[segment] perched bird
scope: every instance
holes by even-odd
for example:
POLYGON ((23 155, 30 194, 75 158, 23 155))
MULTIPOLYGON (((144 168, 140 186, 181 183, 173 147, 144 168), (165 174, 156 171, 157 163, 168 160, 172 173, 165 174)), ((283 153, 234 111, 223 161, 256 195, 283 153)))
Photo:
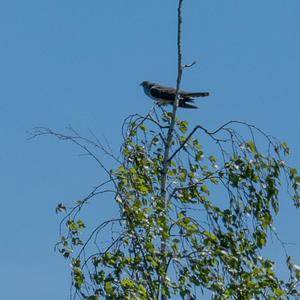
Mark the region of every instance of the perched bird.
MULTIPOLYGON (((158 84, 147 81, 144 81, 140 84, 144 89, 145 94, 156 101, 161 105, 165 105, 169 104, 174 105, 176 93, 176 89, 175 88, 163 86, 158 84)), ((181 90, 178 91, 179 103, 179 107, 188 108, 196 108, 198 107, 189 103, 194 103, 194 98, 200 97, 204 97, 209 96, 209 92, 188 92, 181 90)))

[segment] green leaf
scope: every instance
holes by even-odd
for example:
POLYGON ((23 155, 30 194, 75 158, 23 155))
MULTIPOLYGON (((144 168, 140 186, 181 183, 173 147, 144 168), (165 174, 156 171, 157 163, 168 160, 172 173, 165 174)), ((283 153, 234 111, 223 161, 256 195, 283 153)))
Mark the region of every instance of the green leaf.
POLYGON ((211 155, 207 158, 209 159, 211 163, 215 164, 217 162, 217 158, 214 156, 211 155))
POLYGON ((139 292, 142 297, 141 299, 146 299, 147 293, 147 291, 145 287, 141 285, 139 285, 139 292))
POLYGON ((148 255, 147 257, 146 255, 146 259, 149 261, 153 268, 157 268, 158 267, 158 263, 152 256, 148 255))
POLYGON ((173 115, 171 112, 165 112, 163 115, 162 119, 166 122, 172 119, 173 115))
POLYGON ((287 143, 285 142, 284 142, 280 145, 281 147, 284 151, 285 156, 286 155, 289 155, 290 154, 290 150, 287 143))
POLYGON ((199 150, 196 154, 196 158, 195 156, 196 161, 201 161, 203 159, 204 155, 203 151, 201 150, 199 150))
POLYGON ((90 300, 99 300, 99 297, 97 296, 89 296, 85 299, 90 300))
POLYGON ((121 285, 126 288, 133 288, 134 286, 134 282, 131 280, 133 279, 127 278, 121 280, 121 285))
POLYGON ((260 217, 261 223, 262 221, 262 226, 265 228, 270 227, 273 222, 273 219, 270 213, 266 213, 264 214, 260 217))
POLYGON ((206 194, 209 195, 210 193, 208 186, 205 185, 201 185, 201 186, 200 190, 206 194))
POLYGON ((80 259, 72 259, 72 263, 73 267, 78 267, 79 268, 81 264, 81 263, 80 259))
POLYGON ((208 240, 215 241, 217 240, 217 236, 213 234, 213 233, 208 231, 204 231, 203 234, 208 238, 210 239, 208 240))
POLYGON ((188 129, 188 122, 186 121, 181 121, 179 124, 179 130, 183 133, 185 133, 188 129))
POLYGON ((187 177, 187 170, 185 169, 180 169, 180 171, 178 179, 183 182, 186 181, 187 177))
POLYGON ((73 271, 74 280, 74 284, 76 288, 76 289, 80 289, 82 285, 84 282, 84 276, 80 268, 75 267, 72 271, 73 271))
POLYGON ((84 223, 80 218, 77 222, 77 224, 78 228, 82 230, 83 229, 86 227, 84 223))
POLYGON ((104 285, 104 288, 107 294, 110 295, 113 293, 114 289, 112 285, 111 281, 106 281, 104 285))
POLYGON ((66 207, 63 203, 59 203, 56 208, 56 210, 55 208, 56 213, 62 212, 66 212, 66 207))
POLYGON ((143 122, 140 126, 139 124, 140 129, 144 131, 145 133, 147 131, 147 127, 143 122))
POLYGON ((199 143, 197 139, 194 139, 193 142, 193 146, 198 150, 202 150, 203 148, 203 146, 199 143))
POLYGON ((170 169, 168 172, 168 175, 172 177, 176 175, 177 173, 177 169, 176 168, 172 168, 174 169, 170 169))
POLYGON ((289 173, 290 171, 290 177, 293 178, 298 174, 296 173, 298 173, 296 168, 290 168, 289 173))
POLYGON ((247 149, 251 151, 252 153, 256 153, 257 151, 257 149, 255 143, 253 141, 249 141, 245 143, 247 144, 246 145, 247 149))
POLYGON ((277 288, 274 290, 275 295, 278 296, 282 296, 286 293, 281 289, 277 288))
POLYGON ((77 231, 78 227, 78 225, 72 220, 68 220, 66 224, 70 231, 77 231))
POLYGON ((256 231, 254 235, 256 240, 256 242, 259 248, 263 248, 266 244, 266 233, 262 231, 258 231, 260 230, 256 231))

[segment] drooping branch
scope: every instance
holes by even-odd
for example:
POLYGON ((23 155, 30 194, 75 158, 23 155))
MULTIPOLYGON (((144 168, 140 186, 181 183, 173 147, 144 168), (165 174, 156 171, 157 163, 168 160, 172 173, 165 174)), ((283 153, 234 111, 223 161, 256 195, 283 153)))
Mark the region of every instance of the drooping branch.
POLYGON ((93 147, 98 149, 107 155, 116 162, 119 163, 118 159, 111 153, 101 145, 91 140, 81 136, 71 127, 68 128, 73 135, 68 135, 53 131, 52 129, 45 127, 36 127, 31 130, 33 131, 27 132, 30 134, 31 138, 35 138, 40 136, 49 135, 53 136, 60 140, 69 141, 76 145, 80 148, 89 156, 94 159, 97 163, 104 171, 114 182, 113 178, 112 178, 109 170, 104 164, 97 156, 88 146, 89 145, 93 147))
POLYGON ((193 136, 196 132, 196 131, 200 129, 201 130, 208 135, 214 140, 217 142, 220 141, 224 141, 226 140, 216 138, 215 135, 221 131, 224 130, 228 131, 231 130, 227 128, 228 125, 233 124, 238 124, 247 126, 250 130, 254 129, 261 133, 263 135, 270 141, 271 136, 267 135, 260 129, 255 126, 242 121, 239 121, 233 120, 227 122, 219 127, 213 131, 209 131, 208 129, 201 125, 200 124, 194 127, 192 131, 190 133, 184 140, 181 144, 174 152, 170 157, 169 160, 170 161, 175 157, 188 142, 193 136))

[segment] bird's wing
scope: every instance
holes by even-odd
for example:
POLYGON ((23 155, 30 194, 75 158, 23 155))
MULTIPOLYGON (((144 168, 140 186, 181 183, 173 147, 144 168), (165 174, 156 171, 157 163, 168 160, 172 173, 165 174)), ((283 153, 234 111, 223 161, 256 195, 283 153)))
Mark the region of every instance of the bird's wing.
MULTIPOLYGON (((177 89, 175 89, 171 87, 166 87, 158 85, 153 85, 150 89, 150 93, 152 97, 162 99, 175 101, 176 90, 177 89)), ((205 97, 209 96, 209 92, 188 92, 181 90, 179 90, 178 95, 182 97, 187 101, 191 100, 188 98, 199 97, 205 97)))
POLYGON ((161 99, 174 101, 175 97, 176 90, 172 88, 168 87, 164 87, 155 85, 156 86, 151 87, 149 93, 150 91, 151 96, 158 99, 161 99))

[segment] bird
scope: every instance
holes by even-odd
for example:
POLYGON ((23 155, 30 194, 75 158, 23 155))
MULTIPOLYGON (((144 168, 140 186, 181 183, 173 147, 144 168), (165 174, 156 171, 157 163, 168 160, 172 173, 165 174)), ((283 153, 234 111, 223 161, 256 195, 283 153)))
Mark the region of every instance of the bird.
MULTIPOLYGON (((176 89, 172 87, 165 86, 155 83, 148 81, 143 81, 140 85, 143 87, 145 94, 154 100, 160 105, 168 105, 166 104, 174 105, 175 101, 176 93, 176 89)), ((209 96, 209 92, 189 92, 181 90, 178 91, 179 105, 177 106, 184 108, 191 108, 195 109, 198 106, 193 105, 195 98, 200 97, 205 97, 209 96)))

